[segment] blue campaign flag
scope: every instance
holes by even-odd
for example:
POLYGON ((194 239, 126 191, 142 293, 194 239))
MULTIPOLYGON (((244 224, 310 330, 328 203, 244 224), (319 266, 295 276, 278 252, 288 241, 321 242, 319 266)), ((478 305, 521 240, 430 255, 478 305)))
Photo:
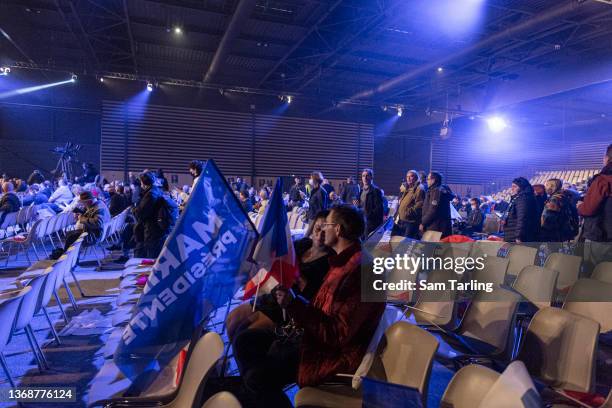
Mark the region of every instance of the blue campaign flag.
POLYGON ((139 392, 153 380, 157 373, 170 362, 192 337, 194 331, 211 312, 227 303, 246 281, 250 267, 250 257, 258 235, 255 228, 214 162, 210 159, 205 165, 183 212, 154 265, 142 295, 133 311, 131 320, 126 327, 114 356, 115 362, 122 372, 135 383, 139 392))
POLYGON ((363 377, 361 385, 362 389, 362 408, 423 408, 423 403, 419 391, 414 388, 398 384, 390 383, 366 377, 363 377))

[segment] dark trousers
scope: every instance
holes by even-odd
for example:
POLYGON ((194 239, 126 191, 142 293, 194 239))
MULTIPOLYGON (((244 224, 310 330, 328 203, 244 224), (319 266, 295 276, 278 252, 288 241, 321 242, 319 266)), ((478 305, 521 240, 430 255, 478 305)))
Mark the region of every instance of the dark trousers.
POLYGON ((276 336, 268 330, 254 329, 249 329, 238 335, 233 344, 235 358, 241 373, 244 386, 257 402, 255 406, 264 408, 271 407, 292 407, 292 403, 283 391, 283 387, 296 381, 299 362, 299 354, 298 347, 292 344, 285 346, 276 342, 276 336))
POLYGON ((164 237, 157 240, 149 241, 137 242, 134 251, 134 256, 137 258, 145 258, 156 259, 159 255, 162 249, 166 237, 164 237))
POLYGON ((64 250, 65 253, 71 245, 76 241, 83 232, 83 230, 82 229, 78 229, 76 230, 68 231, 66 234, 64 250))
POLYGON ((402 236, 415 239, 418 239, 419 235, 419 223, 413 223, 399 220, 393 227, 391 235, 396 236, 402 236))

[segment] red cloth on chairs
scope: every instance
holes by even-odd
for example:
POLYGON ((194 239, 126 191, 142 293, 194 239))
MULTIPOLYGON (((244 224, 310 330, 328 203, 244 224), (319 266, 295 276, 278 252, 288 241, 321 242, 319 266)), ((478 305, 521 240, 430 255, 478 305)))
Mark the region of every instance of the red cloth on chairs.
POLYGON ((474 242, 474 240, 464 235, 450 235, 440 240, 440 242, 445 243, 457 243, 474 242))

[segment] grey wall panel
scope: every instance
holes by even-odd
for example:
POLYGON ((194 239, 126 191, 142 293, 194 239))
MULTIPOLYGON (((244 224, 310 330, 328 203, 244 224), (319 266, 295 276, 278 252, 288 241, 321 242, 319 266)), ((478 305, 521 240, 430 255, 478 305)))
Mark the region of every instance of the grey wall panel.
POLYGON ((103 171, 139 171, 145 168, 162 168, 169 173, 187 173, 187 163, 192 159, 214 159, 227 176, 276 176, 294 174, 305 174, 315 169, 323 171, 326 177, 339 178, 357 174, 360 168, 373 166, 373 130, 371 125, 346 122, 330 121, 266 115, 153 105, 139 106, 111 101, 104 101, 103 108, 101 157, 103 171))

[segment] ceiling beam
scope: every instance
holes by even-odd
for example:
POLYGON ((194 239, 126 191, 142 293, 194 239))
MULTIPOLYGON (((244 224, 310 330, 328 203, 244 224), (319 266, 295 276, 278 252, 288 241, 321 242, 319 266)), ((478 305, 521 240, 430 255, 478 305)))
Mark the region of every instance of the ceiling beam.
POLYGON ((375 87, 360 92, 352 96, 350 100, 366 99, 370 99, 375 96, 387 94, 410 81, 430 72, 434 72, 439 66, 447 66, 457 60, 474 54, 482 50, 493 46, 505 40, 519 36, 534 28, 550 22, 556 20, 562 19, 577 10, 585 4, 589 3, 593 0, 580 1, 574 0, 569 0, 560 5, 556 5, 542 12, 532 16, 526 20, 489 36, 470 46, 449 54, 442 58, 428 63, 406 72, 382 83, 375 87))
POLYGON ((270 70, 266 72, 266 73, 258 83, 257 86, 258 88, 263 86, 263 85, 278 68, 297 50, 312 33, 316 31, 319 27, 332 13, 342 2, 344 0, 337 0, 332 4, 331 4, 323 14, 293 46, 284 54, 270 70))
POLYGON ((125 21, 127 31, 130 44, 130 48, 133 66, 134 72, 136 74, 138 74, 138 67, 136 55, 136 43, 135 43, 132 31, 130 19, 128 9, 127 0, 123 0, 122 2, 125 21))

